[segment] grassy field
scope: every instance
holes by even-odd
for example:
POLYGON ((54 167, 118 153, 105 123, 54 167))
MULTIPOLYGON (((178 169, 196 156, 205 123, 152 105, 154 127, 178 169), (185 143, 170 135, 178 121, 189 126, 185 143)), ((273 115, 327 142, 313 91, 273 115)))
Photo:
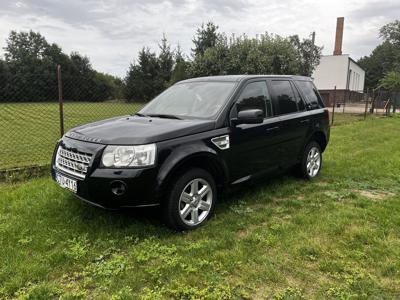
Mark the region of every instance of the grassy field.
MULTIPOLYGON (((0 152, 0 170, 3 169, 34 165, 45 165, 49 163, 54 146, 57 140, 60 136, 59 113, 59 108, 58 103, 22 103, 18 104, 0 104, 0 139, 1 143, 0 152)), ((65 127, 65 131, 78 125, 94 121, 121 115, 132 114, 139 110, 142 104, 114 103, 67 103, 64 105, 65 127)))
POLYGON ((311 183, 286 175, 246 185, 220 200, 214 218, 205 226, 195 231, 179 234, 171 232, 159 223, 156 211, 136 210, 124 213, 103 211, 82 203, 60 188, 47 177, 16 184, 0 184, 0 298, 43 299, 59 298, 66 299, 292 299, 314 298, 325 299, 379 299, 400 298, 400 148, 398 136, 400 125, 400 117, 356 122, 332 128, 331 141, 324 156, 322 174, 311 183))
MULTIPOLYGON (((21 167, 37 165, 45 165, 49 164, 54 146, 57 140, 60 136, 59 113, 58 103, 22 103, 18 104, 0 104, 0 170, 21 167)), ((143 104, 111 103, 66 103, 64 107, 65 123, 65 131, 78 125, 94 121, 121 115, 132 114, 139 110, 143 104)), ((359 115, 342 114, 336 113, 335 118, 335 125, 340 125, 362 119, 359 115)))

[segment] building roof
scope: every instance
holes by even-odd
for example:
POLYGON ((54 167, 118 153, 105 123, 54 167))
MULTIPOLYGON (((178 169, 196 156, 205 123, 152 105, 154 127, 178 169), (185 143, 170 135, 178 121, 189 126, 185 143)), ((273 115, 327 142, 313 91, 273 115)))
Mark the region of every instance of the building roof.
POLYGON ((193 78, 181 81, 179 83, 195 82, 214 81, 234 82, 238 82, 250 79, 257 78, 287 78, 301 80, 307 80, 311 81, 311 78, 303 76, 293 75, 220 75, 218 76, 213 76, 201 77, 193 78))

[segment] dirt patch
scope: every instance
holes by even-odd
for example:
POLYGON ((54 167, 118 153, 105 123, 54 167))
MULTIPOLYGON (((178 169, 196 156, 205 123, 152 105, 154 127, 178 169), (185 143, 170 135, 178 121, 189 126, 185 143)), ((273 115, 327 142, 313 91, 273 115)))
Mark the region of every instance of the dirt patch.
POLYGON ((385 191, 371 190, 352 190, 355 192, 360 194, 360 195, 375 201, 380 200, 384 200, 389 197, 393 196, 396 194, 389 192, 385 191))

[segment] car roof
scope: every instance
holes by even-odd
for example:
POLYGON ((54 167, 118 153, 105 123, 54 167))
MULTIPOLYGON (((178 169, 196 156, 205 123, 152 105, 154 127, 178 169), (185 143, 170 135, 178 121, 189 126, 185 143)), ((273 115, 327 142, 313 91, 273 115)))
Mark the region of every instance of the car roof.
POLYGON ((214 82, 212 81, 219 82, 238 82, 251 79, 262 78, 285 78, 290 79, 307 81, 311 81, 310 77, 294 75, 219 75, 217 76, 213 76, 201 77, 193 78, 181 81, 178 83, 197 82, 214 82))

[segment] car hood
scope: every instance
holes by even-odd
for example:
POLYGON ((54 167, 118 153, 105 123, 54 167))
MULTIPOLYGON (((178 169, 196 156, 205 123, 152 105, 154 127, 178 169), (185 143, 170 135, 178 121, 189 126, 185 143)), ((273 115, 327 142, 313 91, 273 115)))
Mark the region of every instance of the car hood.
POLYGON ((103 144, 126 145, 135 145, 152 143, 202 132, 214 129, 215 125, 214 121, 210 120, 188 119, 182 120, 151 117, 126 116, 124 117, 119 117, 96 122, 77 127, 69 131, 65 136, 78 140, 103 144))

